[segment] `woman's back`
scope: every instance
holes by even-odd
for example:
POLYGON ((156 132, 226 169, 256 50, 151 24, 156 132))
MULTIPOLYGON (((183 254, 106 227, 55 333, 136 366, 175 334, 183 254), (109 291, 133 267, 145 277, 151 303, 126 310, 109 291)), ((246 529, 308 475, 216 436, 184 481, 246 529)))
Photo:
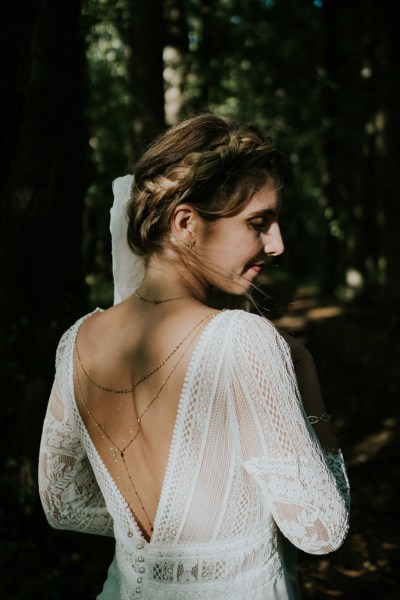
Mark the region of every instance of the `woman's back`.
POLYGON ((215 312, 190 300, 176 301, 180 306, 180 310, 166 303, 155 307, 133 297, 107 311, 96 313, 82 324, 76 339, 74 377, 76 402, 83 421, 103 462, 147 536, 151 538, 151 531, 160 497, 180 395, 189 361, 200 332, 215 312))
MULTIPOLYGON (((59 391, 50 402, 48 411, 65 416, 72 441, 77 437, 81 440, 113 520, 118 577, 118 598, 125 599, 134 597, 184 599, 197 597, 219 599, 234 597, 245 599, 292 598, 292 590, 286 576, 276 523, 296 545, 309 552, 328 552, 341 543, 346 509, 333 475, 327 467, 316 442, 305 442, 307 435, 295 391, 295 380, 290 375, 289 353, 283 341, 272 326, 262 319, 239 311, 228 311, 211 318, 200 335, 186 370, 170 448, 165 450, 164 461, 169 457, 165 475, 158 474, 163 482, 158 507, 156 495, 154 503, 154 530, 149 543, 126 500, 135 497, 119 493, 116 483, 123 467, 110 464, 110 472, 89 437, 77 411, 72 386, 74 345, 81 322, 77 323, 63 339, 58 359, 59 391), (264 391, 262 404, 257 401, 259 384, 264 391), (301 525, 307 513, 307 527, 301 525)), ((47 466, 57 460, 64 466, 65 462, 58 450, 51 451, 52 445, 57 446, 57 436, 48 420, 50 446, 47 450, 47 466)), ((90 493, 80 500, 78 518, 85 522, 92 513, 90 493)), ((59 505, 59 487, 48 485, 51 508, 59 505)), ((129 461, 129 471, 135 482, 142 471, 129 461)), ((72 506, 65 508, 64 526, 76 509, 72 506)), ((82 486, 89 484, 89 473, 77 477, 82 486)), ((76 443, 71 443, 71 450, 63 448, 70 462, 76 443)), ((100 435, 99 448, 108 449, 100 435)), ((95 417, 100 426, 106 423, 95 417)))

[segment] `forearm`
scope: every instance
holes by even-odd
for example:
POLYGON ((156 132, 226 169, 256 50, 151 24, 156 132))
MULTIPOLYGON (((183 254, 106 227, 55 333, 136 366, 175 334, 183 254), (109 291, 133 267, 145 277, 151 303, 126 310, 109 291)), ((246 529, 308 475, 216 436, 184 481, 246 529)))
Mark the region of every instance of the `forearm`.
MULTIPOLYGON (((280 333, 288 344, 290 348, 298 386, 305 412, 308 417, 314 416, 319 418, 323 415, 328 414, 323 398, 317 372, 313 358, 307 349, 299 342, 294 338, 285 332, 280 330, 280 333)), ((322 446, 330 451, 334 452, 338 452, 338 444, 330 422, 321 420, 313 425, 317 436, 322 446)))
POLYGON ((39 483, 39 491, 44 511, 49 522, 54 528, 69 529, 102 535, 112 535, 112 519, 107 510, 104 499, 87 456, 81 442, 58 383, 54 382, 44 423, 40 447, 38 479, 39 483))
POLYGON ((113 521, 106 507, 105 502, 90 465, 86 457, 79 457, 78 452, 73 456, 42 444, 39 459, 39 492, 45 514, 49 523, 52 527, 109 536, 113 536, 113 521))

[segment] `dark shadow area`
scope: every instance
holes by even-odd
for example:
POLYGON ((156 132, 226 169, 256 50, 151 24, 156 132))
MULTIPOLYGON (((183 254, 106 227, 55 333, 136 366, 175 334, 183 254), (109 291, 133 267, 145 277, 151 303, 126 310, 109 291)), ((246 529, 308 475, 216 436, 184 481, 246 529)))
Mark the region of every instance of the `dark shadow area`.
POLYGON ((351 528, 342 549, 330 555, 313 557, 300 552, 300 577, 304 600, 317 600, 336 597, 351 600, 381 598, 388 600, 399 598, 398 584, 400 537, 397 521, 398 503, 396 491, 400 482, 400 475, 398 467, 399 447, 400 345, 396 332, 388 329, 388 317, 379 310, 367 309, 355 306, 347 309, 320 302, 309 289, 299 301, 294 303, 287 319, 282 319, 282 325, 299 332, 314 356, 317 363, 328 409, 333 416, 336 431, 346 460, 352 492, 351 528))

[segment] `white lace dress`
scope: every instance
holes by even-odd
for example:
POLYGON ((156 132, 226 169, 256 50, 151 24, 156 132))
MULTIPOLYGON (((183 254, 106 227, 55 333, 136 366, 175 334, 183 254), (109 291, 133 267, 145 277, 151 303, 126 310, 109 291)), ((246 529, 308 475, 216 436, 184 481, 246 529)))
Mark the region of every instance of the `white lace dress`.
POLYGON ((42 503, 49 522, 53 527, 116 536, 116 554, 101 599, 125 600, 137 598, 159 600, 284 600, 295 598, 283 561, 279 529, 297 548, 312 554, 328 553, 338 548, 346 536, 349 519, 349 487, 342 455, 325 455, 302 410, 288 346, 272 325, 260 317, 236 310, 223 312, 212 318, 198 340, 187 371, 179 403, 168 461, 151 541, 146 543, 129 508, 103 463, 86 430, 75 404, 73 388, 73 345, 82 318, 63 335, 57 352, 55 380, 45 420, 40 453, 39 481, 42 503))

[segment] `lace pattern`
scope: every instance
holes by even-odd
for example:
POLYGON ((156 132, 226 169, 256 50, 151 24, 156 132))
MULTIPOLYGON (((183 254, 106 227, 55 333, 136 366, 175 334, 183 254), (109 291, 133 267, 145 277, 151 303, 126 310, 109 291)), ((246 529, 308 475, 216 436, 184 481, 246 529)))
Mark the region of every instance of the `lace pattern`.
POLYGON ((272 325, 265 320, 250 315, 242 318, 236 329, 236 343, 231 345, 236 357, 232 379, 237 385, 236 397, 242 397, 242 402, 237 412, 245 468, 258 484, 263 495, 269 503, 273 517, 284 535, 296 546, 309 553, 323 554, 335 550, 344 538, 348 528, 348 486, 344 485, 343 479, 336 480, 330 465, 326 462, 324 454, 302 408, 288 346, 272 325), (258 436, 250 437, 247 432, 248 427, 257 431, 258 436), (266 356, 272 356, 266 370, 264 361, 266 356), (329 501, 326 496, 326 490, 330 490, 329 501))
POLYGON ((68 343, 71 335, 67 331, 61 339, 56 356, 56 376, 51 393, 43 430, 39 461, 39 489, 46 516, 50 524, 55 528, 76 530, 95 534, 113 536, 113 520, 106 506, 87 455, 77 434, 76 426, 71 416, 71 405, 65 402, 63 391, 66 382, 65 373, 61 369, 65 355, 68 351, 68 343))
POLYGON ((81 319, 61 339, 56 358, 56 377, 45 421, 41 446, 39 483, 43 506, 50 523, 57 527, 115 536, 121 600, 139 598, 224 600, 231 597, 243 600, 266 598, 291 599, 295 597, 285 577, 277 526, 297 547, 307 552, 322 554, 334 550, 342 543, 348 529, 349 505, 348 483, 342 455, 325 455, 302 411, 288 348, 273 326, 261 318, 239 311, 227 311, 213 318, 202 332, 190 361, 180 399, 169 456, 151 542, 144 541, 126 502, 106 469, 83 424, 75 403, 73 387, 73 344, 81 319), (279 596, 272 591, 279 588, 279 596))

